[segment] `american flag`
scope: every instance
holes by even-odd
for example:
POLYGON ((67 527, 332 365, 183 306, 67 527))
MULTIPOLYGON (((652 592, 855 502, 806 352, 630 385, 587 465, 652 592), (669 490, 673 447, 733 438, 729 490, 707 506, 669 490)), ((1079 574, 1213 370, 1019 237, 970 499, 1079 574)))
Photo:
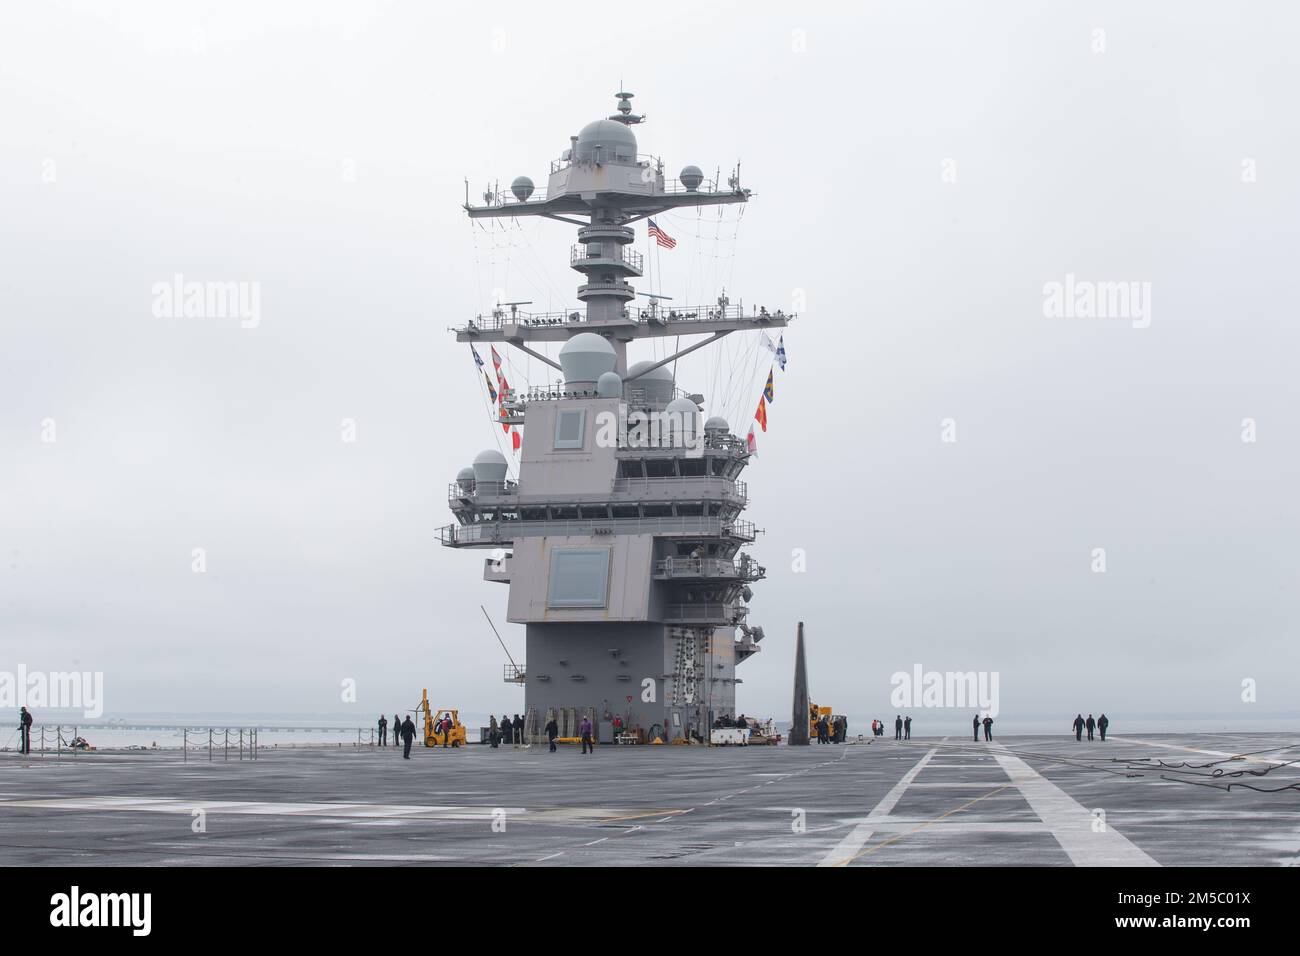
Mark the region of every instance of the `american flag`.
POLYGON ((676 246, 676 240, 667 235, 667 233, 660 229, 653 219, 648 219, 648 234, 655 239, 659 246, 671 249, 676 246))

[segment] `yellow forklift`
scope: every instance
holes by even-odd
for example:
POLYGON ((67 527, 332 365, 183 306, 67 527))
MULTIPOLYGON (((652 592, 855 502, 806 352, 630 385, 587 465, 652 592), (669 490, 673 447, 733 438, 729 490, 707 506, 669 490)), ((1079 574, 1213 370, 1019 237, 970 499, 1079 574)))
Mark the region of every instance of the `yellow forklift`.
POLYGON ((445 744, 451 747, 464 746, 467 742, 466 727, 459 721, 458 709, 431 709, 426 688, 422 692, 422 700, 418 709, 424 712, 424 741, 426 747, 440 747, 445 744), (450 717, 452 724, 450 731, 446 733, 437 728, 443 717, 450 717))
POLYGON ((810 703, 810 722, 809 735, 811 740, 815 741, 818 737, 818 723, 824 716, 830 724, 834 720, 833 708, 829 707, 820 707, 813 703, 810 703))
POLYGON ((817 725, 822 718, 826 718, 833 739, 835 722, 843 715, 833 713, 833 707, 821 707, 810 703, 810 718, 809 739, 815 742, 818 736, 817 725))

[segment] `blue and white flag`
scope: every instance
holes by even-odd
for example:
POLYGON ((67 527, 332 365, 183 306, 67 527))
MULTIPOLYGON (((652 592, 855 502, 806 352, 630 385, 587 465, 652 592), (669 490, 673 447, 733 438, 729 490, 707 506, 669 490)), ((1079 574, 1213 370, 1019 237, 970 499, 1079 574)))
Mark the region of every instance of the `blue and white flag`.
POLYGON ((783 340, 783 333, 779 339, 776 351, 776 357, 779 364, 783 371, 785 370, 787 361, 786 353, 783 340))

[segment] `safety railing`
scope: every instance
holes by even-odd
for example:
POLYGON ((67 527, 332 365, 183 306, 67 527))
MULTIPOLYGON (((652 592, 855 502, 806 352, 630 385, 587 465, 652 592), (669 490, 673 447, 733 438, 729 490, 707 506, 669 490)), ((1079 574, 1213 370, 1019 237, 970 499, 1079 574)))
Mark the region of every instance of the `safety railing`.
POLYGON ((603 250, 592 253, 592 245, 584 244, 576 244, 571 247, 570 254, 570 265, 615 263, 628 265, 639 273, 643 271, 643 256, 634 250, 628 249, 617 250, 611 255, 602 254, 603 250))
POLYGON ((765 576, 765 569, 752 560, 733 561, 729 559, 714 558, 670 557, 657 561, 655 567, 654 576, 664 578, 716 578, 755 581, 765 576))
POLYGON ((514 496, 519 494, 519 483, 515 480, 507 480, 503 482, 484 482, 481 488, 477 483, 471 483, 453 482, 449 484, 447 493, 449 501, 480 496, 490 496, 495 497, 514 496))
POLYGON ((738 520, 724 521, 716 517, 692 516, 669 516, 653 518, 631 518, 530 521, 498 521, 464 525, 448 525, 437 529, 441 543, 448 546, 490 545, 510 541, 517 537, 621 534, 698 534, 704 536, 723 536, 745 541, 753 541, 757 532, 751 522, 738 520))
POLYGON ((797 313, 787 313, 780 309, 770 311, 764 306, 756 307, 730 303, 704 306, 680 306, 668 307, 661 305, 628 308, 628 317, 639 322, 668 322, 749 321, 758 323, 775 320, 792 321, 797 313))
POLYGON ((737 623, 745 617, 748 612, 747 606, 736 604, 710 603, 683 603, 666 605, 664 616, 665 622, 680 623, 730 624, 737 623))

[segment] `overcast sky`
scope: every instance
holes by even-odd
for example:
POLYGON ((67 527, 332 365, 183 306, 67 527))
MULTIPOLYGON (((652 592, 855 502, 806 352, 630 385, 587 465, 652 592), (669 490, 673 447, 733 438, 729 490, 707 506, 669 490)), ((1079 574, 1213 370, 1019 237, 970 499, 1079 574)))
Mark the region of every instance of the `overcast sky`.
MULTIPOLYGON (((739 158, 749 207, 662 217, 679 245, 658 255, 651 289, 697 303, 718 295, 802 312, 785 336, 789 360, 747 478, 767 580, 756 586, 750 619, 767 630, 762 653, 739 668, 741 710, 788 719, 795 622, 806 621, 813 697, 861 719, 885 715, 893 671, 998 671, 1002 712, 1244 713, 1297 710, 1298 422, 1296 272, 1300 205, 1295 6, 1284 3, 667 3, 583 11, 524 4, 218 2, 7 4, 0 20, 0 669, 103 670, 107 711, 342 711, 340 681, 356 680, 359 715, 413 705, 422 689, 473 712, 520 710, 523 692, 501 683, 502 654, 478 608, 483 603, 520 660, 524 628, 503 624, 507 588, 482 581, 482 552, 440 548, 448 481, 497 439, 468 350, 445 331, 489 307, 495 289, 538 310, 575 305, 571 226, 542 220, 478 227, 460 209, 466 189, 528 173, 538 184, 581 125, 612 112, 620 83, 650 120, 636 130, 642 152, 725 175, 739 158), (154 286, 174 278, 257 284, 258 322, 156 316, 154 286), (1067 277, 1148 288, 1144 316, 1048 318, 1044 287, 1067 277), (1240 703, 1244 679, 1258 681, 1258 703, 1240 703)), ((745 434, 767 370, 749 333, 680 363, 678 379, 745 434)), ((514 352, 511 384, 547 382, 546 369, 514 352)))

